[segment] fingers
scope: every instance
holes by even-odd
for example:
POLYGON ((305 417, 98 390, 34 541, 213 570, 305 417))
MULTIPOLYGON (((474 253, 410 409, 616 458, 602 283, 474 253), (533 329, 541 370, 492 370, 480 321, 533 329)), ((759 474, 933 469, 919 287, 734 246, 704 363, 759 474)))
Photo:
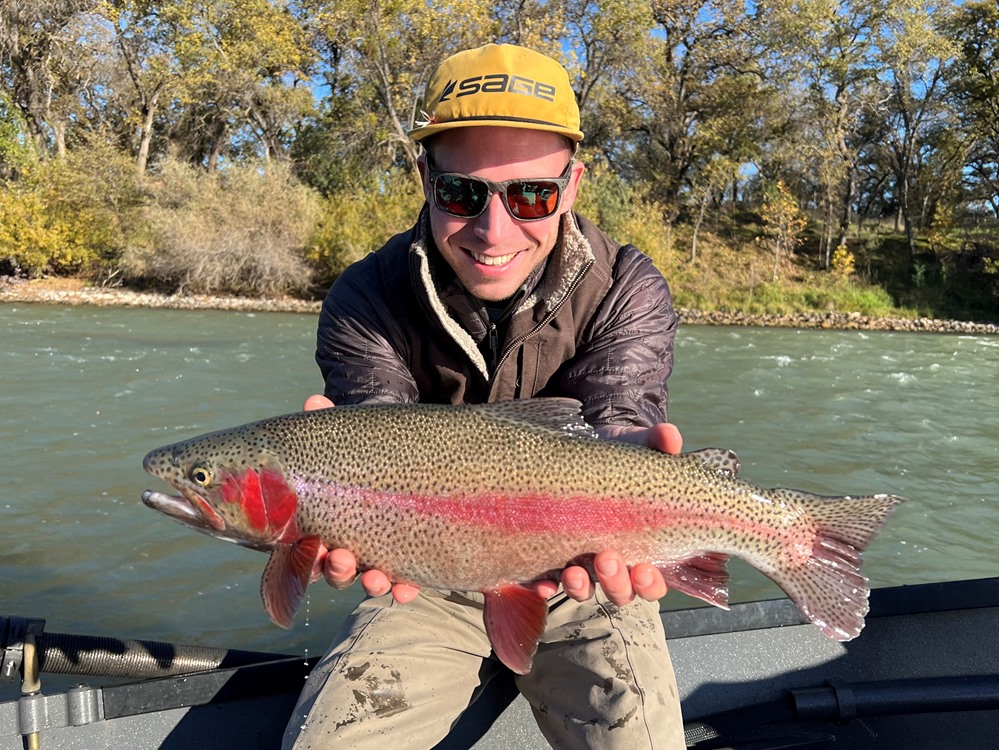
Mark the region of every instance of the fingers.
POLYGON ((392 584, 392 594, 395 600, 402 604, 408 603, 417 597, 420 592, 420 587, 415 585, 400 583, 392 584))
POLYGON ((661 572, 651 564, 641 563, 632 568, 630 574, 631 581, 635 594, 645 600, 652 601, 663 598, 667 593, 668 589, 661 572))
POLYGON ((369 596, 376 597, 383 596, 391 591, 392 585, 387 576, 379 570, 368 570, 363 573, 360 578, 361 585, 364 590, 369 596))
POLYGON ((628 569, 621 555, 612 551, 604 551, 597 554, 594 559, 594 567, 599 584, 610 601, 618 606, 622 606, 632 601, 635 595, 628 569))
MULTIPOLYGON (((344 549, 335 549, 325 554, 325 560, 321 563, 323 576, 328 584, 338 589, 347 589, 357 577, 356 560, 353 554, 344 549)), ((367 570, 360 577, 361 585, 367 595, 374 597, 383 596, 391 591, 397 602, 408 603, 418 596, 420 588, 414 585, 401 583, 393 584, 383 572, 376 570, 367 570)))
POLYGON ((594 594, 595 590, 594 584, 589 573, 585 568, 578 566, 571 566, 564 570, 561 577, 563 588, 567 595, 578 601, 584 601, 591 598, 594 594))
POLYGON ((334 406, 333 402, 323 395, 316 394, 307 398, 302 409, 305 411, 327 408, 334 406))
POLYGON ((322 569, 323 575, 328 584, 338 589, 346 589, 353 583, 357 575, 356 560, 353 554, 344 549, 335 549, 327 553, 322 569))
POLYGON ((638 444, 670 454, 679 454, 682 449, 683 440, 679 429, 671 423, 660 423, 650 427, 631 426, 621 425, 607 425, 597 428, 598 434, 603 438, 638 444))
MULTIPOLYGON (((668 588, 660 571, 653 565, 646 563, 637 564, 629 570, 622 556, 615 551, 603 551, 594 557, 594 567, 599 584, 610 601, 616 605, 622 606, 631 602, 636 596, 649 601, 655 601, 667 595, 668 588)), ((581 601, 593 595, 592 582, 588 590, 582 581, 576 581, 578 597, 565 582, 566 574, 573 568, 567 568, 563 575, 563 585, 567 593, 575 599, 581 601)), ((582 568, 577 568, 584 576, 589 583, 589 577, 582 568)))
POLYGON ((650 428, 647 436, 646 443, 648 447, 673 455, 677 455, 682 451, 683 441, 680 431, 676 426, 670 423, 661 423, 650 428))
POLYGON ((412 584, 398 583, 393 584, 383 572, 376 570, 368 570, 361 575, 360 579, 362 587, 368 596, 377 597, 382 596, 391 592, 397 602, 405 604, 416 598, 420 592, 420 587, 412 584))

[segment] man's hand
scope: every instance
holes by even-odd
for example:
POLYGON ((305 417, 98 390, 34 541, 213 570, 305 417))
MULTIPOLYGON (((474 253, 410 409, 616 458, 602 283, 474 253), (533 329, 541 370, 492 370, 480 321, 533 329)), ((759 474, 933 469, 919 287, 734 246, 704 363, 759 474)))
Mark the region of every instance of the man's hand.
MULTIPOLYGON (((322 544, 317 558, 315 576, 321 574, 330 586, 340 589, 348 588, 357 577, 356 559, 350 551, 343 549, 328 550, 322 544)), ((393 584, 383 572, 375 570, 367 570, 361 576, 361 586, 369 596, 377 597, 391 592, 397 602, 406 603, 413 600, 419 593, 419 586, 400 583, 393 584)), ((314 395, 307 398, 303 407, 305 411, 333 407, 334 403, 323 395, 314 395)))

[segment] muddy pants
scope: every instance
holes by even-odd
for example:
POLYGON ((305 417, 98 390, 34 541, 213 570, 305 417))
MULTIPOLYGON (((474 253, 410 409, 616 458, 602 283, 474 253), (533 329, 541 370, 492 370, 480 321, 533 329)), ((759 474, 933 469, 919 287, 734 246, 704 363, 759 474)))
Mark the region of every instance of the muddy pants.
MULTIPOLYGON (((389 595, 364 601, 347 619, 334 643, 310 675, 286 730, 283 746, 286 750, 340 748, 384 750, 388 747, 431 748, 441 740, 502 664, 495 659, 484 630, 481 596, 424 590, 414 601, 400 606, 389 595)), ((516 676, 517 687, 529 702, 542 733, 554 748, 630 748, 681 750, 685 747, 677 690, 657 604, 640 601, 620 608, 608 602, 598 587, 597 598, 581 604, 560 593, 550 600, 550 615, 529 675, 516 676)))

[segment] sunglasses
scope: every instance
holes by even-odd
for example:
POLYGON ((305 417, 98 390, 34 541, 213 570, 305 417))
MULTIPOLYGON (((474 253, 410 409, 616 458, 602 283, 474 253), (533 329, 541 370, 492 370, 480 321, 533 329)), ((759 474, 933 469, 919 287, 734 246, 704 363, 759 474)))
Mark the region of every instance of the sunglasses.
POLYGON ((513 218, 520 221, 538 221, 549 217, 557 212, 564 191, 568 185, 574 160, 570 159, 569 163, 559 178, 516 179, 497 182, 466 174, 436 171, 428 165, 428 175, 436 207, 444 213, 461 218, 473 218, 482 214, 495 192, 503 196, 506 207, 513 218))

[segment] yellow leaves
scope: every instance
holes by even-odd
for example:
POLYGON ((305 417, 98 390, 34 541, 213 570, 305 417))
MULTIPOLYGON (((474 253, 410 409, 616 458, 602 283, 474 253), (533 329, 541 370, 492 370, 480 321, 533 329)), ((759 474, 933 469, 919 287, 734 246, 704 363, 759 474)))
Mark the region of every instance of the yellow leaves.
POLYGON ((8 259, 17 268, 27 275, 34 277, 44 272, 77 271, 96 259, 97 255, 88 243, 87 228, 84 224, 86 216, 64 214, 52 205, 43 191, 35 189, 0 189, 0 258, 8 259))
POLYGON ((807 218, 801 212, 796 198, 781 179, 768 187, 761 210, 761 217, 763 222, 764 240, 773 250, 775 259, 773 276, 776 282, 779 266, 782 259, 793 254, 794 250, 802 243, 804 230, 808 222, 807 218))
POLYGON ((320 281, 327 282, 333 279, 349 265, 383 244, 392 236, 409 228, 418 214, 424 199, 419 183, 411 173, 390 171, 380 175, 372 174, 366 188, 348 186, 329 197, 306 252, 306 258, 316 270, 320 281))
POLYGON ((846 278, 852 275, 855 271, 855 257, 845 245, 839 245, 835 249, 832 255, 831 264, 833 272, 839 277, 846 278))

